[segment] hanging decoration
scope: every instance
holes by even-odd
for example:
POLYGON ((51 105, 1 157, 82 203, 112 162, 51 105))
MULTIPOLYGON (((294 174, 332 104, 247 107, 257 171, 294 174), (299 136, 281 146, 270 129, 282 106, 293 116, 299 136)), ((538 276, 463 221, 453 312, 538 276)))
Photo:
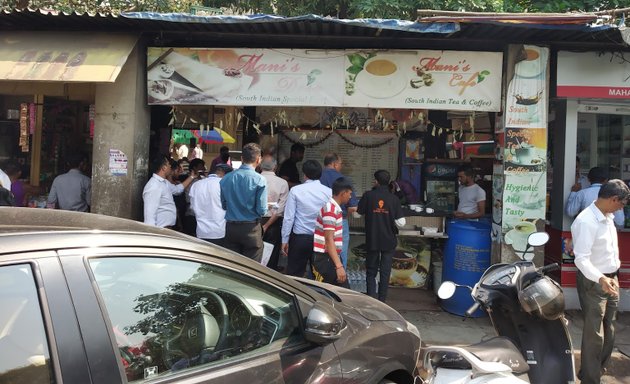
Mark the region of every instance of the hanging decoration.
POLYGON ((89 115, 88 113, 89 121, 89 132, 90 138, 94 138, 95 120, 95 106, 96 105, 92 104, 89 107, 89 115))
POLYGON ((27 103, 21 103, 20 106, 20 118, 19 120, 20 128, 19 145, 22 152, 29 152, 29 133, 28 124, 29 120, 28 116, 29 108, 27 103))

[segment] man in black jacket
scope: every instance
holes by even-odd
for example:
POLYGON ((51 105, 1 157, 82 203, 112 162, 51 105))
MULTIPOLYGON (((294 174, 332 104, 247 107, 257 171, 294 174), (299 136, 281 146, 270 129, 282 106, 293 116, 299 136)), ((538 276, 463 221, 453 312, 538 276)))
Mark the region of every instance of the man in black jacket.
POLYGON ((377 298, 385 303, 390 277, 393 257, 397 243, 396 235, 397 231, 396 227, 401 227, 405 225, 405 220, 403 216, 399 198, 389 191, 390 175, 386 170, 379 170, 374 173, 375 187, 370 191, 364 193, 358 205, 358 213, 365 216, 366 244, 368 250, 366 260, 366 282, 368 295, 377 298), (378 284, 378 295, 376 285, 376 274, 380 273, 380 280, 378 284))

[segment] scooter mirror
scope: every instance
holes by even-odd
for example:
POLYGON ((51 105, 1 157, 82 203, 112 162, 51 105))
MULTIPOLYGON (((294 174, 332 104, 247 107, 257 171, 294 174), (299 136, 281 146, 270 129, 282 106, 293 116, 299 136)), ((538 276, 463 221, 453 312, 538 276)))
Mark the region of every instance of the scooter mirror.
POLYGON ((450 281, 444 281, 440 286, 438 290, 438 297, 441 299, 447 299, 451 298, 454 294, 456 289, 456 284, 450 281))
POLYGON ((544 232, 537 232, 530 234, 527 241, 529 246, 538 247, 536 246, 541 246, 547 243, 548 242, 550 237, 548 233, 544 232))

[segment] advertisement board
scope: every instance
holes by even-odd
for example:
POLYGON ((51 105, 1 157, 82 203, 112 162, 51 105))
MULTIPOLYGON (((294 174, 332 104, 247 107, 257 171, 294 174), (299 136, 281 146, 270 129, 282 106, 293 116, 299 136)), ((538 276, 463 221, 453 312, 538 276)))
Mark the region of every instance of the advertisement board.
POLYGON ((483 52, 414 50, 398 51, 305 50, 295 49, 236 49, 148 47, 147 86, 149 104, 184 105, 287 106, 322 106, 392 108, 497 111, 501 109, 502 52, 483 52))

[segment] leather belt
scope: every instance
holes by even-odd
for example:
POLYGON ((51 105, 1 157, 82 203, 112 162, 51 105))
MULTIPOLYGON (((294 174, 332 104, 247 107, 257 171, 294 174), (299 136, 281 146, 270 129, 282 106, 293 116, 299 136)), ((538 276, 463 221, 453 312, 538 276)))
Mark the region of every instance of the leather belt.
POLYGON ((619 270, 616 271, 611 273, 603 273, 603 275, 609 278, 613 278, 618 276, 619 272, 619 270))
POLYGON ((227 223, 236 224, 255 224, 259 223, 259 220, 257 218, 256 220, 250 221, 227 221, 227 223))

